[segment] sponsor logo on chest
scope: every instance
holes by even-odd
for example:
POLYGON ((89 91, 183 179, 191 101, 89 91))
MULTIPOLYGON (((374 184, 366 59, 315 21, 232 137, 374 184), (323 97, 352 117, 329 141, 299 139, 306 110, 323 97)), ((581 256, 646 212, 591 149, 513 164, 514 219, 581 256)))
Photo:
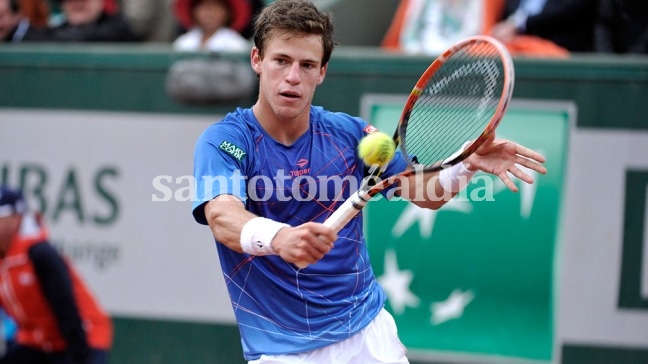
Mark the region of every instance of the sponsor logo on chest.
POLYGON ((310 172, 311 168, 304 168, 309 164, 309 160, 302 158, 295 163, 295 165, 299 168, 297 169, 291 170, 290 173, 291 177, 296 177, 310 174, 310 172))

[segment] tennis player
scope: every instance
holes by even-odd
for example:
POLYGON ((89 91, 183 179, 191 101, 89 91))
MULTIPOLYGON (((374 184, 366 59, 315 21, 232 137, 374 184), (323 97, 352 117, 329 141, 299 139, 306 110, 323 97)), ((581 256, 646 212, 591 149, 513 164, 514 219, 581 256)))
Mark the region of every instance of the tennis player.
MULTIPOLYGON (((251 108, 238 108, 204 131, 197 141, 194 160, 197 196, 192 213, 198 223, 209 225, 216 241, 221 265, 240 332, 244 356, 251 363, 407 363, 406 350, 399 340, 394 320, 383 307, 386 297, 372 270, 363 231, 363 218, 361 213, 337 234, 321 223, 359 186, 365 166, 355 153, 359 140, 375 129, 364 120, 342 113, 331 112, 311 104, 315 89, 324 81, 330 56, 334 47, 332 18, 306 0, 278 0, 263 9, 255 23, 254 46, 251 52, 251 65, 259 78, 259 98, 251 108), (309 262, 308 268, 299 269, 294 262, 309 262)), ((534 180, 517 167, 516 162, 544 174, 543 156, 510 141, 494 140, 455 168, 448 169, 440 184, 435 173, 424 177, 435 184, 435 190, 454 189, 455 182, 480 170, 498 175, 512 190, 517 190, 507 172, 530 184, 534 180)), ((408 168, 405 160, 398 152, 383 174, 389 176, 408 168)), ((448 200, 432 198, 414 202, 425 208, 440 208, 448 200)), ((404 197, 415 196, 415 183, 402 184, 396 193, 404 197)))

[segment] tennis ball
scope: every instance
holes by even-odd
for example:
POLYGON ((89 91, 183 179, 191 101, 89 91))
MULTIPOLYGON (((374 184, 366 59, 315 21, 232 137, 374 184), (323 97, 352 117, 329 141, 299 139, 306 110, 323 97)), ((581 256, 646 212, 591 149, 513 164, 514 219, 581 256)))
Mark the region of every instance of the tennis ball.
POLYGON ((392 138, 385 133, 377 131, 370 134, 362 138, 358 146, 358 154, 365 164, 370 166, 376 164, 380 166, 386 165, 392 158, 395 152, 395 144, 392 138))

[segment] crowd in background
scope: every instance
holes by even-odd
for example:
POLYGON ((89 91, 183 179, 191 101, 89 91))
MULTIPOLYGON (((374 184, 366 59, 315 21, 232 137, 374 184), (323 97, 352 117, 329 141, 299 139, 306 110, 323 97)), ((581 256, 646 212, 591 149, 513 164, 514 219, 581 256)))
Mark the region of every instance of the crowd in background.
MULTIPOLYGON (((391 24, 387 24, 382 48, 407 53, 438 53, 462 37, 480 34, 488 34, 502 40, 514 54, 536 56, 567 56, 572 52, 648 53, 648 2, 644 0, 401 0, 391 24)), ((270 0, 0 0, 0 38, 6 42, 147 42, 166 43, 180 51, 238 51, 251 49, 252 24, 254 17, 270 0)))
POLYGON ((644 0, 401 0, 393 20, 382 42, 382 48, 409 53, 439 53, 462 38, 481 34, 490 35, 502 41, 514 55, 564 57, 574 52, 631 53, 648 53, 648 2, 644 0))
POLYGON ((264 0, 83 0, 0 0, 0 39, 7 42, 150 42, 171 44, 174 49, 185 51, 209 50, 214 51, 239 51, 251 48, 252 21, 254 16, 265 4, 264 0))

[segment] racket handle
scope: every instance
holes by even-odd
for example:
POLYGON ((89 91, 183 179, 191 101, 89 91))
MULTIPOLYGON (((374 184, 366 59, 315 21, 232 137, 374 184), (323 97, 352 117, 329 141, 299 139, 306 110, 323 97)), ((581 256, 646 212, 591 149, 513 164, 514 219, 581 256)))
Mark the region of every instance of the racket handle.
POLYGON ((350 196, 322 225, 333 228, 337 234, 351 219, 357 215, 360 210, 366 205, 370 198, 369 198, 367 193, 361 193, 358 191, 350 196))
MULTIPOLYGON (((367 203, 370 199, 369 194, 365 191, 357 191, 348 198, 323 224, 324 225, 333 229, 337 233, 354 217, 358 214, 358 213, 367 203)), ((301 262, 296 262, 295 264, 298 268, 302 269, 307 267, 309 263, 301 262)))

